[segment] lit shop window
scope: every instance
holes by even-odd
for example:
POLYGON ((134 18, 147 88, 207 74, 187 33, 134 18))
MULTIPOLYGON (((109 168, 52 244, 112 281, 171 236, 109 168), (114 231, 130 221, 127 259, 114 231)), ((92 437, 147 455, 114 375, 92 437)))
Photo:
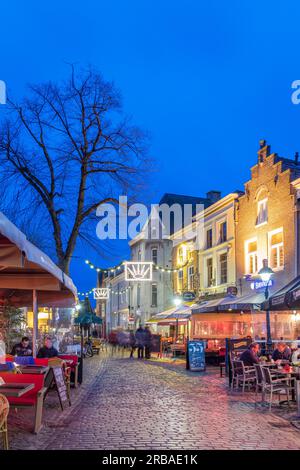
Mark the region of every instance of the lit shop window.
POLYGON ((268 199, 266 198, 259 201, 258 200, 257 207, 257 214, 256 225, 260 225, 267 222, 268 218, 268 199))
POLYGON ((220 276, 220 284, 224 284, 227 283, 227 253, 222 253, 219 258, 220 276))
POLYGON ((206 263, 207 281, 207 287, 211 287, 213 284, 213 259, 211 258, 207 258, 206 263))
POLYGON ((276 269, 283 268, 284 264, 284 254, 283 237, 283 233, 282 229, 279 229, 269 234, 269 238, 270 266, 274 269, 276 269))
POLYGON ((191 290, 194 288, 194 266, 189 266, 188 269, 188 289, 191 290))
POLYGON ((246 268, 247 274, 254 274, 256 273, 258 268, 257 251, 257 240, 252 240, 254 241, 248 241, 246 244, 246 268))

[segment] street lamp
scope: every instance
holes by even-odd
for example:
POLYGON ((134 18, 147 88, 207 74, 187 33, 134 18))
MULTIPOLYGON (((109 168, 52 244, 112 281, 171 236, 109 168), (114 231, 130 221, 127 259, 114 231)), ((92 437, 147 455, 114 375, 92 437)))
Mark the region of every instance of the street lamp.
POLYGON ((182 300, 179 298, 174 298, 174 303, 176 307, 180 307, 178 306, 182 304, 182 300))
MULTIPOLYGON (((263 267, 259 270, 258 274, 263 282, 265 283, 265 300, 267 301, 269 297, 269 287, 271 278, 273 274, 275 274, 273 270, 269 267, 268 266, 268 260, 264 258, 263 263, 263 267)), ((269 307, 267 304, 266 317, 267 339, 267 347, 268 351, 271 351, 272 347, 271 329, 270 320, 270 314, 269 307)))

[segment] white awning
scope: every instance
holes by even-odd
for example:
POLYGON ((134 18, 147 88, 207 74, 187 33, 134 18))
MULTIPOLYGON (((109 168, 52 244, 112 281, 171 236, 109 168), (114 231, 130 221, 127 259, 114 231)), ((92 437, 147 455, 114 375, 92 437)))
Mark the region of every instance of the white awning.
POLYGON ((4 214, 0 212, 0 297, 10 299, 16 305, 24 306, 31 305, 32 297, 30 292, 34 289, 38 292, 38 305, 62 307, 73 305, 77 296, 77 290, 71 278, 64 273, 49 257, 33 244, 27 240, 26 235, 17 228, 4 214))

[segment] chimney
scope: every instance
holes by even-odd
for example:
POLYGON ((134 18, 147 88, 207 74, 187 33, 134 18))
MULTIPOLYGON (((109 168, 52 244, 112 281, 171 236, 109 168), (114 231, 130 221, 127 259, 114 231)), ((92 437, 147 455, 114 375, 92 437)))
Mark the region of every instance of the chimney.
POLYGON ((259 143, 260 149, 259 147, 258 155, 258 159, 259 163, 262 163, 270 153, 270 146, 268 145, 267 144, 266 140, 260 140, 259 143))
POLYGON ((298 166, 299 160, 299 153, 297 152, 295 152, 295 157, 294 158, 296 166, 297 164, 298 166))
POLYGON ((219 191, 214 190, 210 190, 210 191, 206 193, 207 199, 208 199, 213 203, 214 203, 221 199, 221 192, 219 191))

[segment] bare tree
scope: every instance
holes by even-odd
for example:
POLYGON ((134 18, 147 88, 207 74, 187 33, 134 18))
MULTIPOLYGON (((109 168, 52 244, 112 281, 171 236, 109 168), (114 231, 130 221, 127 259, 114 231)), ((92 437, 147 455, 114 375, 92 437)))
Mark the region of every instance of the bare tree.
POLYGON ((30 233, 33 220, 39 221, 43 229, 43 238, 49 249, 54 246, 58 265, 68 274, 77 239, 81 236, 86 242, 90 240, 91 220, 95 218, 95 211, 99 205, 109 201, 116 204, 119 194, 131 195, 141 191, 150 162, 147 156, 147 136, 123 114, 120 94, 113 83, 106 82, 99 73, 91 68, 78 72, 72 66, 70 77, 65 82, 58 84, 51 82, 39 85, 30 85, 28 96, 18 103, 9 97, 8 102, 10 111, 0 127, 0 173, 1 205, 11 211, 9 215, 22 225, 26 233, 30 233))

